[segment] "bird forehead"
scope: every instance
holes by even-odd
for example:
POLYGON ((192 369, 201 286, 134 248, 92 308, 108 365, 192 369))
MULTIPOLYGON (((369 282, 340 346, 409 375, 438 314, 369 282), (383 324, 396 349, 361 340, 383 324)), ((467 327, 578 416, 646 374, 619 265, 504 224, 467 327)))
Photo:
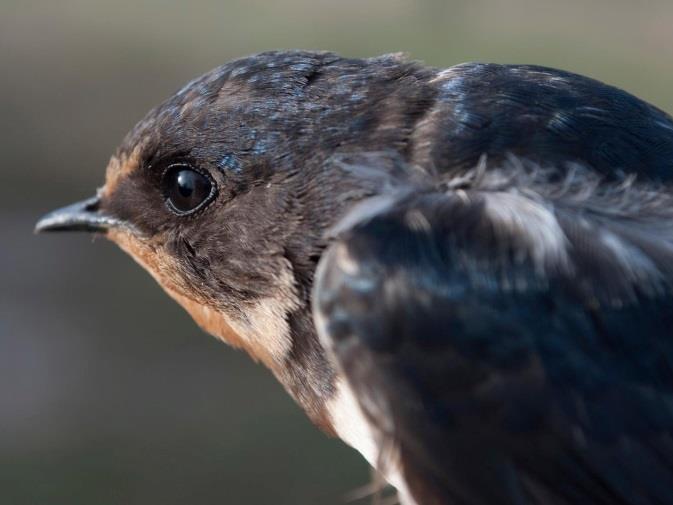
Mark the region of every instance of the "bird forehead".
POLYGON ((252 123, 253 117, 265 117, 265 110, 273 105, 267 100, 262 100, 253 94, 248 83, 239 78, 233 78, 219 83, 213 91, 212 82, 208 88, 202 83, 191 83, 168 100, 153 110, 127 134, 117 151, 111 158, 106 169, 106 182, 102 192, 104 196, 113 194, 122 180, 143 167, 144 161, 161 154, 169 154, 173 152, 207 153, 215 146, 226 144, 232 149, 238 144, 256 153, 260 151, 260 140, 256 121, 252 123), (214 137, 211 145, 209 134, 214 137), (225 134, 235 132, 236 136, 225 134))
POLYGON ((108 197, 115 192, 121 181, 129 176, 140 168, 142 164, 142 155, 145 142, 141 142, 136 144, 130 151, 124 151, 120 150, 117 154, 113 155, 107 165, 105 179, 105 183, 101 191, 101 196, 108 197))
POLYGON ((173 95, 152 110, 127 134, 117 152, 107 165, 104 195, 113 193, 120 181, 143 166, 143 157, 151 157, 158 152, 207 151, 213 146, 225 145, 232 149, 236 147, 259 155, 273 140, 261 139, 260 129, 271 120, 276 121, 293 117, 300 108, 297 103, 305 98, 300 92, 306 84, 306 76, 320 67, 329 56, 328 54, 295 52, 264 53, 233 61, 216 68, 189 82, 173 95))

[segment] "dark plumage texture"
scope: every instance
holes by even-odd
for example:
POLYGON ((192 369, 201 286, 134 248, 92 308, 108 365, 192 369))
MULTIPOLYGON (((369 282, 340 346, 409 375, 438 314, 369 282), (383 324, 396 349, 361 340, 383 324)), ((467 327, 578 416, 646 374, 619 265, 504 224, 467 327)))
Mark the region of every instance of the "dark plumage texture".
POLYGON ((448 69, 448 78, 439 88, 437 100, 443 123, 432 139, 430 150, 432 162, 440 167, 473 167, 481 153, 500 160, 504 152, 519 155, 547 165, 561 166, 569 160, 581 162, 608 177, 636 171, 649 177, 667 181, 672 173, 670 160, 673 155, 673 127, 670 116, 623 91, 579 75, 537 66, 480 64, 468 63, 448 69))
MULTIPOLYGON (((338 239, 325 256, 315 288, 316 309, 326 345, 330 346, 376 431, 380 447, 400 450, 403 471, 414 498, 421 504, 519 505, 622 504, 652 505, 673 503, 673 205, 673 195, 656 186, 607 184, 581 168, 559 181, 554 172, 515 160, 503 169, 482 167, 460 179, 426 178, 389 182, 389 192, 359 204, 337 229, 338 239), (536 221, 541 208, 556 219, 563 233, 563 251, 550 249, 542 256, 534 239, 544 221, 536 221), (488 202, 514 206, 524 228, 503 225, 488 202)), ((349 161, 371 173, 378 163, 388 175, 387 162, 371 157, 349 161)))

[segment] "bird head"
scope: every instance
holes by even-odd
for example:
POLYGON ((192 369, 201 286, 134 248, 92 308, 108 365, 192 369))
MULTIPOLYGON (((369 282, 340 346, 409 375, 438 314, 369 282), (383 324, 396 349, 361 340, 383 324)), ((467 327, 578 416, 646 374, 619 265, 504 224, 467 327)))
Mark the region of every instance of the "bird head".
POLYGON ((346 60, 329 53, 269 52, 233 61, 191 82, 152 111, 130 131, 107 165, 105 183, 93 198, 49 213, 37 223, 37 231, 80 230, 104 234, 140 263, 176 301, 180 303, 203 329, 252 355, 272 370, 307 410, 319 411, 315 398, 329 394, 332 371, 316 339, 310 319, 309 297, 313 273, 324 246, 324 232, 348 203, 370 192, 365 183, 325 163, 337 149, 349 152, 394 146, 404 138, 405 111, 413 107, 414 96, 388 84, 416 67, 391 56, 370 60, 346 60), (384 109, 371 106, 388 102, 384 109))

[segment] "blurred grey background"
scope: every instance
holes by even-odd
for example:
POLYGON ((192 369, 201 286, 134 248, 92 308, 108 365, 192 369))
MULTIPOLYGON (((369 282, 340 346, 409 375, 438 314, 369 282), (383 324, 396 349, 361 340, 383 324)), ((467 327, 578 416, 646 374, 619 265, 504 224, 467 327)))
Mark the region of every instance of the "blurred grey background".
POLYGON ((31 229, 42 212, 90 195, 101 182, 107 159, 121 137, 145 112, 193 77, 232 58, 271 48, 331 49, 354 57, 401 51, 439 67, 471 60, 544 64, 579 72, 622 87, 670 112, 673 106, 673 1, 467 1, 372 0, 196 1, 120 0, 104 2, 85 0, 0 0, 0 192, 0 505, 88 504, 343 504, 347 493, 370 479, 367 467, 354 452, 314 429, 264 369, 198 330, 184 312, 164 295, 147 274, 105 240, 76 235, 34 236, 31 229))

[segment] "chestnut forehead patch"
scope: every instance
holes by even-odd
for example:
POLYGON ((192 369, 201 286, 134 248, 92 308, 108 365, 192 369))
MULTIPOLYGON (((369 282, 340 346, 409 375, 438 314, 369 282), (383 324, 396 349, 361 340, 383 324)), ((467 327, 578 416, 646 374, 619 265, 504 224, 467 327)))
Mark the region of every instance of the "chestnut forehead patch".
POLYGON ((144 143, 139 143, 128 153, 120 152, 112 156, 107 166, 106 171, 105 184, 102 190, 103 197, 108 196, 115 192, 121 180, 127 177, 133 172, 139 169, 142 164, 142 155, 144 143))

